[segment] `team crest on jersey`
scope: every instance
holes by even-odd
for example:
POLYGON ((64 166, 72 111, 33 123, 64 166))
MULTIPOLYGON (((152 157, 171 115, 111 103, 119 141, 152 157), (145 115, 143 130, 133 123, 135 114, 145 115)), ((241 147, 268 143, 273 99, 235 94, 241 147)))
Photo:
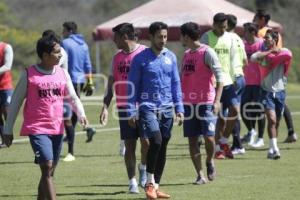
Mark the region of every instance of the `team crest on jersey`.
POLYGON ((165 60, 165 64, 169 65, 173 63, 172 62, 170 58, 166 57, 165 56, 164 62, 165 60))

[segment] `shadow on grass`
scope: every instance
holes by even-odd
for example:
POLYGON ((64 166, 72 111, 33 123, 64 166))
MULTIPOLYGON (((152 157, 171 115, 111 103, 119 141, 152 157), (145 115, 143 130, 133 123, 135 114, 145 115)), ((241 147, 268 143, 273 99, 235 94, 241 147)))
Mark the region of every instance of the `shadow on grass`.
POLYGON ((57 196, 75 196, 73 195, 78 196, 93 196, 100 195, 104 196, 109 195, 115 195, 124 194, 127 192, 123 191, 119 191, 117 192, 102 192, 104 193, 98 192, 100 193, 94 192, 83 192, 67 193, 58 193, 57 196))
MULTIPOLYGON (((77 155, 77 154, 74 156, 81 158, 106 158, 119 157, 119 155, 115 154, 102 154, 100 155, 101 154, 94 155, 96 154, 92 155, 86 154, 77 155)), ((61 154, 60 158, 64 158, 63 154, 62 156, 61 154)))
POLYGON ((34 196, 35 197, 37 197, 37 195, 27 195, 21 194, 23 195, 0 195, 0 199, 3 198, 14 199, 15 196, 15 198, 22 197, 33 197, 31 198, 32 200, 34 196))
POLYGON ((93 185, 84 185, 70 186, 65 186, 68 187, 81 187, 79 188, 84 187, 126 187, 129 185, 123 184, 95 184, 93 185))
POLYGON ((15 162, 9 161, 5 161, 7 162, 0 162, 0 165, 8 165, 23 164, 32 164, 35 162, 33 161, 13 161, 15 162))

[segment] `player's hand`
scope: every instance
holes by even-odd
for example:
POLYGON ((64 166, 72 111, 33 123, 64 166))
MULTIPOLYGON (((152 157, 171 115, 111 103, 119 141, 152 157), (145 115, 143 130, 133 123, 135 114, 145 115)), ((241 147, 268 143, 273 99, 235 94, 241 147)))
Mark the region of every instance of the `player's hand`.
POLYGON ((136 125, 136 117, 135 116, 131 118, 128 120, 128 122, 129 126, 133 128, 134 128, 138 127, 136 125))
POLYGON ((83 92, 87 93, 84 95, 88 96, 91 96, 93 93, 95 88, 93 83, 91 82, 87 82, 83 89, 83 92))
POLYGON ((215 101, 213 105, 213 112, 216 116, 218 114, 221 108, 221 106, 220 101, 215 101))
POLYGON ((12 143, 14 138, 13 135, 14 134, 3 134, 3 142, 7 147, 11 146, 12 143))
POLYGON ((183 124, 184 118, 184 114, 182 113, 176 113, 176 115, 175 122, 179 125, 177 126, 181 126, 183 124))
POLYGON ((106 107, 103 107, 101 113, 100 114, 100 118, 99 116, 100 120, 100 124, 102 125, 106 125, 107 124, 108 116, 108 111, 106 107))
POLYGON ((85 117, 81 117, 80 122, 80 123, 83 127, 83 129, 87 129, 86 128, 89 124, 89 123, 86 117, 84 116, 85 117))

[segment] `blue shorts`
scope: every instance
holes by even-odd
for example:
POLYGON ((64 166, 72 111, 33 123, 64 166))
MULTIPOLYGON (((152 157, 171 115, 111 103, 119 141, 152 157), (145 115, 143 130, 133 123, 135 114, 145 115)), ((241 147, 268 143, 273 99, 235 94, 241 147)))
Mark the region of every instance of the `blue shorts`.
POLYGON ((240 104, 241 101, 241 97, 245 89, 245 85, 246 85, 244 76, 239 76, 235 78, 235 91, 239 101, 240 104))
POLYGON ((236 93, 235 88, 233 84, 226 86, 223 87, 223 90, 220 102, 221 102, 222 106, 222 109, 225 110, 229 107, 232 106, 236 106, 240 104, 240 102, 236 93))
POLYGON ((3 107, 3 106, 5 107, 9 105, 12 97, 13 91, 14 90, 0 90, 0 106, 3 107))
POLYGON ((171 133, 173 125, 173 113, 171 109, 170 110, 168 109, 169 110, 159 111, 145 111, 143 110, 139 112, 139 129, 142 135, 147 136, 145 137, 150 138, 154 136, 154 134, 160 133, 162 137, 163 138, 167 138, 168 140, 171 136, 171 133))
POLYGON ((213 106, 211 105, 186 105, 184 106, 185 114, 184 112, 185 119, 183 125, 184 137, 196 137, 201 135, 208 136, 214 136, 215 134, 215 129, 217 116, 213 114, 213 106))
POLYGON ((35 155, 35 163, 38 164, 44 163, 44 162, 52 160, 54 162, 53 163, 57 164, 58 162, 62 147, 63 139, 63 134, 57 135, 35 134, 37 135, 29 135, 30 142, 34 153, 35 155))
POLYGON ((129 118, 128 117, 127 110, 123 108, 118 108, 119 123, 120 129, 120 138, 123 140, 134 139, 138 139, 139 135, 140 137, 139 133, 138 128, 132 128, 128 123, 129 118))
POLYGON ((276 117, 279 118, 282 116, 284 110, 285 104, 285 99, 286 95, 285 91, 275 92, 269 92, 262 90, 262 104, 264 105, 265 109, 270 110, 274 110, 276 114, 276 117))
POLYGON ((73 112, 72 109, 72 105, 69 103, 65 101, 64 100, 63 107, 63 114, 64 120, 70 120, 72 117, 73 112))
POLYGON ((260 103, 261 101, 262 90, 260 86, 258 85, 246 85, 245 89, 242 95, 241 104, 250 103, 248 102, 260 103))

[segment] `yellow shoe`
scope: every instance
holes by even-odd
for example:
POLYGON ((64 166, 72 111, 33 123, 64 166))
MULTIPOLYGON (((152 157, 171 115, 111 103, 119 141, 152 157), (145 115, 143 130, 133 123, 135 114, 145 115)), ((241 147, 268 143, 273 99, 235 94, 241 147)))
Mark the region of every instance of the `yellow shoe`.
POLYGON ((63 161, 68 162, 75 161, 75 158, 72 154, 68 153, 67 155, 63 160, 63 161))

